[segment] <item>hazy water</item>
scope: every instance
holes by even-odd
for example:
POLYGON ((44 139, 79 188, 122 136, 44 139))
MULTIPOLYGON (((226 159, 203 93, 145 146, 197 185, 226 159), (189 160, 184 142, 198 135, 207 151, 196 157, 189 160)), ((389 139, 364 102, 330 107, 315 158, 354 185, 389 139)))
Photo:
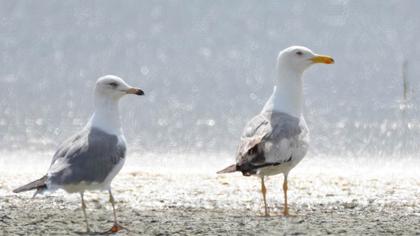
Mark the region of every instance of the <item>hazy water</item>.
POLYGON ((69 135, 84 125, 92 111, 92 90, 96 78, 105 74, 115 74, 144 89, 147 96, 125 98, 122 102, 123 125, 131 149, 153 152, 180 151, 196 152, 219 151, 233 154, 245 122, 259 111, 272 90, 275 59, 279 50, 291 45, 304 45, 320 53, 332 55, 337 63, 331 66, 317 66, 306 72, 306 118, 312 132, 311 153, 323 155, 397 155, 401 154, 416 155, 416 145, 420 140, 420 125, 417 118, 419 112, 417 108, 420 70, 416 65, 420 62, 420 30, 419 1, 263 1, 134 1, 122 3, 118 1, 0 1, 0 149, 51 150, 69 135), (402 79, 402 62, 407 61, 406 75, 410 85, 409 106, 403 117, 400 107, 403 90, 402 79))

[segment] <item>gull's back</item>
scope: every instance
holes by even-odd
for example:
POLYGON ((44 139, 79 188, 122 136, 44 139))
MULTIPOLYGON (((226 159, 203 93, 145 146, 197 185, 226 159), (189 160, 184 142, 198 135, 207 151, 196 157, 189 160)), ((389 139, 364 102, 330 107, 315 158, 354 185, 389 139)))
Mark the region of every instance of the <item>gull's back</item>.
POLYGON ((62 188, 69 192, 78 192, 82 189, 98 189, 107 188, 112 179, 121 168, 124 161, 126 149, 125 142, 120 140, 118 136, 107 133, 94 127, 84 129, 64 142, 59 148, 55 154, 48 172, 48 179, 47 184, 49 189, 62 188))

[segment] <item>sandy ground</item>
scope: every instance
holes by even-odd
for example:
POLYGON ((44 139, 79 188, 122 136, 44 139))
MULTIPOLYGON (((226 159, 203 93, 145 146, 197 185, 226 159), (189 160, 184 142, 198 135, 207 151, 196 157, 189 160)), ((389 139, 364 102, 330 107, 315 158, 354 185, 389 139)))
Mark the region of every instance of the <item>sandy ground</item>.
MULTIPOLYGON (((281 190, 282 176, 270 177, 267 183, 271 217, 262 217, 262 203, 258 179, 254 177, 243 177, 239 174, 217 176, 214 172, 228 163, 228 156, 218 159, 217 155, 204 162, 188 167, 192 160, 204 157, 185 157, 181 155, 162 158, 152 155, 147 155, 141 158, 131 157, 126 166, 113 182, 113 189, 117 204, 120 222, 130 230, 124 231, 119 235, 253 235, 257 234, 268 235, 420 235, 420 160, 410 159, 390 159, 386 160, 365 158, 351 159, 323 157, 307 158, 291 172, 289 184, 289 196, 290 206, 294 216, 286 218, 281 216, 283 198, 281 190), (149 165, 144 164, 149 159, 149 165)), ((6 156, 3 152, 0 156, 0 162, 3 171, 0 175, 0 235, 73 235, 83 233, 85 227, 80 206, 80 200, 77 194, 70 195, 61 191, 31 199, 32 193, 17 195, 10 192, 13 188, 42 175, 49 163, 49 157, 24 160, 25 164, 4 162, 6 156)), ((97 232, 105 231, 112 226, 112 212, 106 192, 89 192, 86 196, 91 227, 97 232)))

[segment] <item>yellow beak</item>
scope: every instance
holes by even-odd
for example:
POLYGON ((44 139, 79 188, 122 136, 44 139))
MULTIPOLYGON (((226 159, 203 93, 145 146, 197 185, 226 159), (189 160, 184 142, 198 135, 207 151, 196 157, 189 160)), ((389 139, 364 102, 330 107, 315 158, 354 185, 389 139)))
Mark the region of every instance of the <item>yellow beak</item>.
POLYGON ((334 59, 332 57, 324 55, 319 55, 315 56, 310 59, 313 63, 317 63, 332 64, 334 63, 334 59))
POLYGON ((141 89, 137 88, 128 88, 130 89, 126 90, 126 93, 129 94, 144 95, 144 93, 141 89))

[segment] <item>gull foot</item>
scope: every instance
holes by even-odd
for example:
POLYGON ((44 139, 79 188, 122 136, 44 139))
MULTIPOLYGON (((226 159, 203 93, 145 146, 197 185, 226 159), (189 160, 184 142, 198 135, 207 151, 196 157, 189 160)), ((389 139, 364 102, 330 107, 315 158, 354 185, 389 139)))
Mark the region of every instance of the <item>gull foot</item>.
POLYGON ((122 230, 126 230, 129 231, 128 229, 118 224, 114 224, 110 230, 104 232, 103 234, 113 234, 118 232, 122 230))
POLYGON ((258 215, 257 216, 259 217, 263 217, 268 218, 266 217, 271 217, 271 215, 267 212, 268 213, 263 212, 265 213, 261 212, 256 214, 258 215))
POLYGON ((280 215, 287 218, 291 218, 296 217, 298 216, 293 213, 289 213, 288 211, 286 212, 282 212, 284 213, 280 215))

